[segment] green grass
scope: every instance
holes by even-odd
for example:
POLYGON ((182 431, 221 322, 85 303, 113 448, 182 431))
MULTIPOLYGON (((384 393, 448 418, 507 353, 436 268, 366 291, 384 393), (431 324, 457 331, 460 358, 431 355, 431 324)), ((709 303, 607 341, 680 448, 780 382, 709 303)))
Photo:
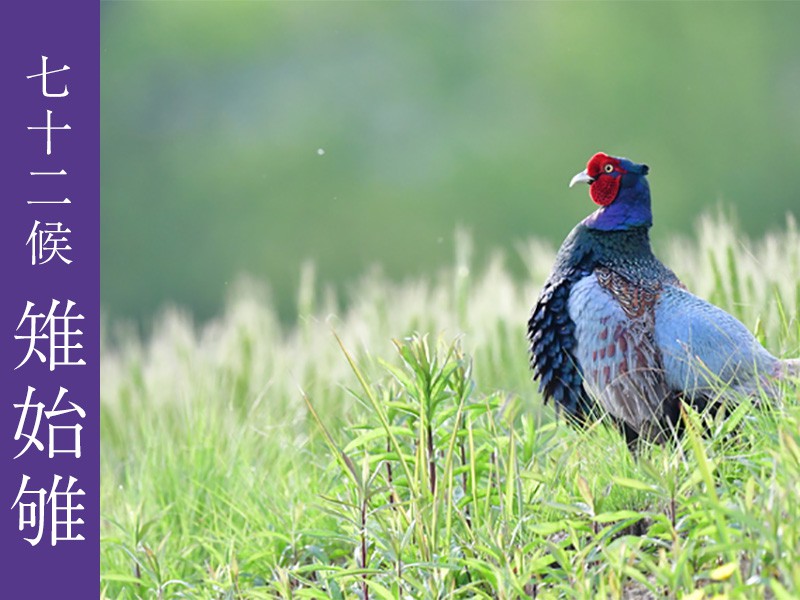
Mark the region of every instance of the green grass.
MULTIPOLYGON (((240 284, 219 319, 198 328, 179 310, 163 315, 150 339, 140 342, 122 328, 107 326, 102 358, 101 569, 104 598, 452 598, 763 597, 800 597, 800 398, 797 387, 788 387, 778 405, 754 407, 749 400, 728 408, 726 420, 687 413, 688 433, 679 445, 646 448, 633 460, 616 430, 601 423, 580 432, 555 419, 552 407, 544 407, 528 372, 524 324, 555 251, 536 241, 519 250, 531 273, 525 282, 514 281, 498 256, 477 273, 472 268, 468 238, 458 235, 455 265, 431 279, 394 283, 372 272, 352 291, 348 310, 340 311, 333 295, 315 284, 311 268, 304 273, 295 327, 281 325, 266 292, 253 282, 240 284)), ((693 290, 739 316, 775 354, 800 355, 800 235, 794 223, 759 242, 743 241, 723 218, 702 220, 694 237, 660 249, 660 255, 693 290)))

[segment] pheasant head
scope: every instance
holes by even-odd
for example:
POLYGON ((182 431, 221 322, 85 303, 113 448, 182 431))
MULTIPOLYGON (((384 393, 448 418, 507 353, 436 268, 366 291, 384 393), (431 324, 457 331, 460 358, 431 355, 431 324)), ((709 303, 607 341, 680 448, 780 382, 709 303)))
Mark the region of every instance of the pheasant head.
POLYGON ((584 224, 592 228, 603 230, 622 230, 634 227, 650 227, 652 223, 649 188, 646 177, 649 171, 648 165, 634 163, 628 159, 615 157, 599 152, 588 161, 586 169, 575 175, 568 186, 572 187, 577 183, 588 183, 590 187, 590 197, 600 208, 584 220, 584 224))

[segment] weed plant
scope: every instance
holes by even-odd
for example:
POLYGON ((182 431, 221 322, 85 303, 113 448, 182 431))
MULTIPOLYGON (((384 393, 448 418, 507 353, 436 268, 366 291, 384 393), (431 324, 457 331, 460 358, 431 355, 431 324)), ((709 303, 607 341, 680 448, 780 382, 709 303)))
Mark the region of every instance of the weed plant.
MULTIPOLYGON (((475 272, 467 235, 457 235, 455 266, 430 279, 393 283, 374 270, 353 288, 343 312, 332 294, 316 284, 311 266, 304 271, 295 326, 281 325, 265 291, 252 282, 239 285, 219 319, 199 327, 177 309, 163 314, 145 341, 116 324, 106 324, 102 358, 101 491, 102 514, 101 585, 103 598, 196 598, 200 599, 315 598, 795 598, 800 597, 800 399, 797 386, 786 384, 781 401, 772 404, 756 398, 726 405, 715 417, 686 411, 686 433, 680 442, 642 448, 634 459, 617 431, 602 421, 578 431, 544 405, 530 378, 524 329, 529 310, 553 261, 554 249, 534 240, 519 250, 531 273, 525 283, 513 280, 499 255, 475 272)), ((659 253, 692 290, 736 315, 778 356, 800 355, 800 233, 790 218, 785 229, 755 242, 740 239, 726 218, 703 218, 693 239, 674 240, 659 253)))

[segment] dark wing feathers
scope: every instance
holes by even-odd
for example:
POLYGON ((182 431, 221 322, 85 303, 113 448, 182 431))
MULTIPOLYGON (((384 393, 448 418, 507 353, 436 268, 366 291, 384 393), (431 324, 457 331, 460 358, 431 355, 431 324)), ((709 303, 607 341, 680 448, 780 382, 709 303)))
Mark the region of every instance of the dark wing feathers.
POLYGON ((570 292, 573 285, 592 270, 595 265, 595 248, 590 231, 580 223, 569 234, 560 248, 551 274, 544 286, 532 311, 528 324, 528 335, 534 379, 539 379, 539 389, 546 403, 550 398, 581 422, 591 411, 593 402, 584 390, 582 374, 573 353, 575 342, 575 325, 569 315, 568 305, 570 292))
POLYGON ((539 390, 543 395, 546 402, 551 398, 578 420, 582 420, 591 409, 592 403, 584 390, 582 382, 582 374, 573 354, 575 325, 569 317, 568 308, 569 291, 573 283, 581 277, 581 273, 573 272, 569 276, 548 281, 541 293, 528 322, 528 339, 530 344, 531 364, 535 379, 539 379, 539 390))

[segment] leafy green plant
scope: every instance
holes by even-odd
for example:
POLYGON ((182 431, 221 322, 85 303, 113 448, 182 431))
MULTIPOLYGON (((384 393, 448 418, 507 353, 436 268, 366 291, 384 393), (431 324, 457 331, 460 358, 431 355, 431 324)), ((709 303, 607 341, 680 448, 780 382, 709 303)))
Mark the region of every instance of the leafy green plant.
MULTIPOLYGON (((126 335, 102 348, 102 512, 101 569, 103 597, 126 600, 141 598, 249 599, 254 598, 708 598, 797 597, 800 588, 800 389, 785 381, 780 402, 771 406, 759 397, 726 403, 716 414, 685 411, 683 439, 661 446, 644 445, 634 459, 616 429, 602 420, 578 431, 540 402, 528 370, 524 334, 525 316, 553 254, 542 244, 531 244, 525 252, 534 280, 520 285, 496 262, 476 272, 462 248, 458 266, 429 281, 395 284, 378 277, 365 279, 348 311, 342 312, 306 278, 298 327, 282 327, 267 299, 251 282, 240 289, 221 318, 200 328, 179 311, 166 314, 147 342, 126 335)), ((800 249, 794 227, 747 247, 724 222, 705 220, 696 241, 671 245, 666 260, 691 288, 729 308, 735 301, 740 315, 776 354, 800 355, 799 295, 800 249)))

